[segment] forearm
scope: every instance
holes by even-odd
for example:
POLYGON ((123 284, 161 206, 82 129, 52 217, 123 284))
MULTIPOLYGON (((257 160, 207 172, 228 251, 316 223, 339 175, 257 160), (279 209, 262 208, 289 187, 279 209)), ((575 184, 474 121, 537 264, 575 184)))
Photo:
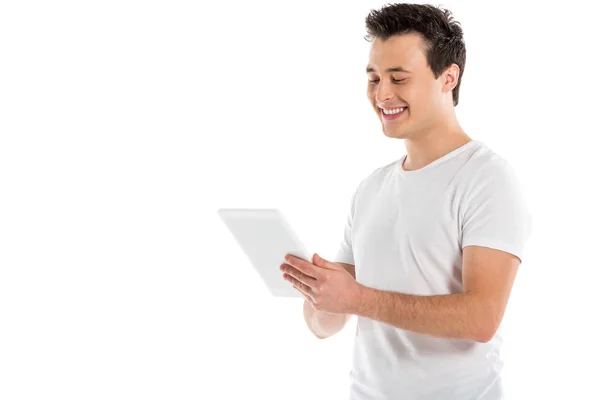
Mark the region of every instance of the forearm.
POLYGON ((338 314, 315 310, 311 304, 306 299, 304 302, 304 316, 307 326, 314 335, 321 339, 326 338, 342 330, 347 321, 351 315, 347 314, 338 314))
POLYGON ((474 340, 481 342, 488 341, 495 330, 495 321, 491 321, 491 313, 486 308, 485 302, 470 293, 461 293, 445 295, 424 296, 404 294, 379 290, 363 286, 360 295, 357 300, 354 314, 389 324, 402 329, 435 337, 474 340))

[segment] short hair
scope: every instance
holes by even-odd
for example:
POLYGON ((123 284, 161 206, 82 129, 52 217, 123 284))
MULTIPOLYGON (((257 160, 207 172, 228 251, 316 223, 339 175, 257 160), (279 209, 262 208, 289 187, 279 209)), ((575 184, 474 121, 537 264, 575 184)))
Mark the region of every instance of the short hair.
POLYGON ((459 97, 459 91, 466 60, 466 49, 463 37, 463 31, 459 23, 453 17, 451 11, 431 5, 400 3, 396 4, 388 4, 377 10, 371 10, 366 19, 366 26, 367 34, 364 38, 370 42, 376 37, 384 41, 395 35, 414 33, 420 34, 425 43, 424 53, 426 57, 428 65, 437 79, 444 70, 454 63, 458 65, 459 69, 458 81, 452 93, 454 106, 458 105, 459 97))

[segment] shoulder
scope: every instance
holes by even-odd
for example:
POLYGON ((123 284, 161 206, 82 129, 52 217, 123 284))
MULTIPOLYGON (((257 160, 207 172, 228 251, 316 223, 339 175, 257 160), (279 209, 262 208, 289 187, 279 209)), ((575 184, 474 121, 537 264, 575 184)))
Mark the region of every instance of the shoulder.
POLYGON ((360 196, 361 193, 375 191, 379 190, 386 180, 389 179, 394 170, 398 163, 398 159, 381 166, 372 167, 370 171, 366 174, 359 178, 355 193, 355 196, 360 196))
POLYGON ((519 184, 516 172, 512 165, 503 157, 481 142, 470 156, 468 161, 464 167, 465 181, 470 188, 496 186, 504 184, 519 184))
POLYGON ((514 168, 507 160, 484 145, 477 149, 469 161, 465 177, 461 179, 464 205, 463 212, 474 217, 483 215, 488 218, 493 215, 500 219, 505 219, 505 221, 496 221, 497 224, 508 223, 514 223, 515 218, 522 218, 526 221, 529 217, 526 200, 521 183, 514 168))

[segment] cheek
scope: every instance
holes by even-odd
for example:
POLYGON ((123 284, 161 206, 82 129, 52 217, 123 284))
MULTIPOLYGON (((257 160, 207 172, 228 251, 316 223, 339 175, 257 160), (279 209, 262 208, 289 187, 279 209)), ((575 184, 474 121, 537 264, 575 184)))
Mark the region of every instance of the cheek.
POLYGON ((375 102, 375 91, 370 87, 368 87, 367 90, 367 97, 370 102, 373 103, 375 102))
POLYGON ((412 87, 405 93, 406 97, 405 99, 413 111, 413 115, 415 113, 426 114, 430 111, 437 108, 435 93, 427 87, 412 87))
POLYGON ((419 90, 416 85, 411 85, 403 88, 402 95, 403 95, 405 100, 409 103, 409 105, 414 102, 419 103, 421 98, 423 94, 422 90, 419 90))

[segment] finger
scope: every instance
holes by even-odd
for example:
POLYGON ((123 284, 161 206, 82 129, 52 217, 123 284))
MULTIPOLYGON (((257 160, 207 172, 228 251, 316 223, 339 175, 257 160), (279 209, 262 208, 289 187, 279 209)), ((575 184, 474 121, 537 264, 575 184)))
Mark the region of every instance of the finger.
POLYGON ((315 306, 312 300, 312 298, 301 290, 294 286, 292 287, 297 290, 308 303, 314 308, 315 306))
POLYGON ((318 267, 325 268, 323 269, 337 270, 344 269, 340 265, 327 260, 322 258, 316 252, 313 256, 313 263, 318 267))
POLYGON ((292 283, 293 287, 294 287, 302 293, 308 300, 312 302, 313 301, 312 292, 311 288, 298 280, 291 276, 286 274, 286 278, 285 279, 292 283))
POLYGON ((294 267, 288 264, 283 264, 280 268, 283 273, 290 275, 299 281, 303 283, 312 288, 316 285, 316 279, 305 274, 294 267))
POLYGON ((320 271, 318 271, 317 267, 311 263, 291 255, 287 255, 285 259, 286 262, 300 271, 309 276, 318 280, 322 275, 320 271))
POLYGON ((295 286, 292 287, 297 290, 305 299, 307 302, 314 306, 314 304, 313 300, 309 295, 304 292, 299 288, 295 286))
POLYGON ((299 273, 291 267, 289 269, 296 272, 291 273, 289 272, 284 272, 283 276, 285 280, 290 280, 287 278, 293 278, 294 280, 299 282, 306 286, 308 289, 312 291, 316 286, 316 282, 317 282, 314 278, 308 277, 306 279, 297 276, 299 273))

